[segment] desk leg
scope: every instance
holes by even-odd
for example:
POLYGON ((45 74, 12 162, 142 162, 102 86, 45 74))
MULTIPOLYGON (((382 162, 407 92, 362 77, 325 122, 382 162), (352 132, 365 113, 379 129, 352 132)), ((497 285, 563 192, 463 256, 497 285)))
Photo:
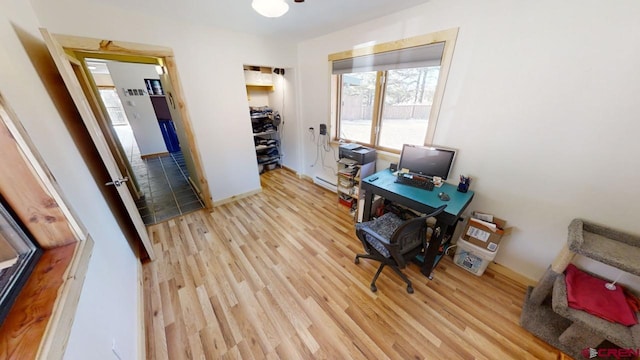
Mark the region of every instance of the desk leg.
POLYGON ((442 240, 445 236, 448 226, 437 221, 434 229, 441 229, 436 233, 432 234, 432 237, 429 243, 421 269, 421 273, 426 276, 431 280, 433 279, 433 272, 436 266, 436 260, 438 253, 442 240))
POLYGON ((365 191, 364 205, 363 212, 363 217, 362 222, 365 222, 370 220, 371 218, 370 213, 371 215, 371 210, 373 199, 373 195, 372 191, 365 191))

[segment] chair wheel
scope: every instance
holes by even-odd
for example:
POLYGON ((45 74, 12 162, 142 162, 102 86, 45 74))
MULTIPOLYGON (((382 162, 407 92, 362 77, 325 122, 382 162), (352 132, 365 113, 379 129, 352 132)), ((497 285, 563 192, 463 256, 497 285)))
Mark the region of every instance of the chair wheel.
POLYGON ((370 287, 370 290, 373 292, 377 292, 377 288, 376 286, 372 284, 370 287))
POLYGON ((413 294, 414 292, 414 291, 413 287, 409 285, 408 287, 407 285, 407 291, 409 294, 413 294))
POLYGON ((359 262, 359 257, 356 256, 354 260, 355 265, 356 264, 359 264, 360 260, 359 262))

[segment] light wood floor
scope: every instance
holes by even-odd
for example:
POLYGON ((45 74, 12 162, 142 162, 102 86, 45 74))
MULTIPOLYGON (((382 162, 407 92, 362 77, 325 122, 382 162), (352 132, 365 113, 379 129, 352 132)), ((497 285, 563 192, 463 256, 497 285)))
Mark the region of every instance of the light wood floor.
POLYGON ((362 251, 350 216, 337 202, 336 195, 296 176, 287 170, 273 170, 262 175, 263 192, 217 208, 213 213, 200 211, 149 227, 158 261, 143 265, 147 354, 149 359, 283 358, 288 359, 324 358, 329 359, 557 359, 560 352, 536 338, 518 325, 525 287, 489 270, 480 278, 456 266, 446 257, 436 270, 434 280, 428 281, 414 264, 405 270, 413 282, 415 294, 406 294, 404 283, 390 269, 385 269, 378 282, 378 293, 369 291, 369 284, 378 266, 366 258, 357 265, 353 262, 355 254, 362 251))

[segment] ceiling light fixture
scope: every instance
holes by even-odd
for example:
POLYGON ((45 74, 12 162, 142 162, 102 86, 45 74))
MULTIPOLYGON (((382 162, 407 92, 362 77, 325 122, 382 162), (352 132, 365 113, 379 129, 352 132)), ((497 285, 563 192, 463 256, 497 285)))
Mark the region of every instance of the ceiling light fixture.
POLYGON ((282 16, 288 11, 289 5, 283 0, 253 0, 252 5, 253 9, 261 15, 267 17, 273 18, 282 16))

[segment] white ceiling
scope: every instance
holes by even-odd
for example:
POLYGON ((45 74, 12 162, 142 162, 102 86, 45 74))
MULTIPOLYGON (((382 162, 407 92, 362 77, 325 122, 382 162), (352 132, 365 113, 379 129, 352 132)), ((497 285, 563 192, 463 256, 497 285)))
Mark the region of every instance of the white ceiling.
POLYGON ((296 3, 292 0, 285 0, 290 6, 289 11, 283 16, 279 18, 265 18, 256 13, 251 7, 251 0, 156 0, 152 1, 144 0, 110 0, 109 4, 114 5, 120 8, 166 18, 180 20, 199 25, 210 26, 265 36, 271 36, 294 41, 315 37, 335 31, 382 16, 418 5, 430 0, 307 0, 303 3, 296 3))

